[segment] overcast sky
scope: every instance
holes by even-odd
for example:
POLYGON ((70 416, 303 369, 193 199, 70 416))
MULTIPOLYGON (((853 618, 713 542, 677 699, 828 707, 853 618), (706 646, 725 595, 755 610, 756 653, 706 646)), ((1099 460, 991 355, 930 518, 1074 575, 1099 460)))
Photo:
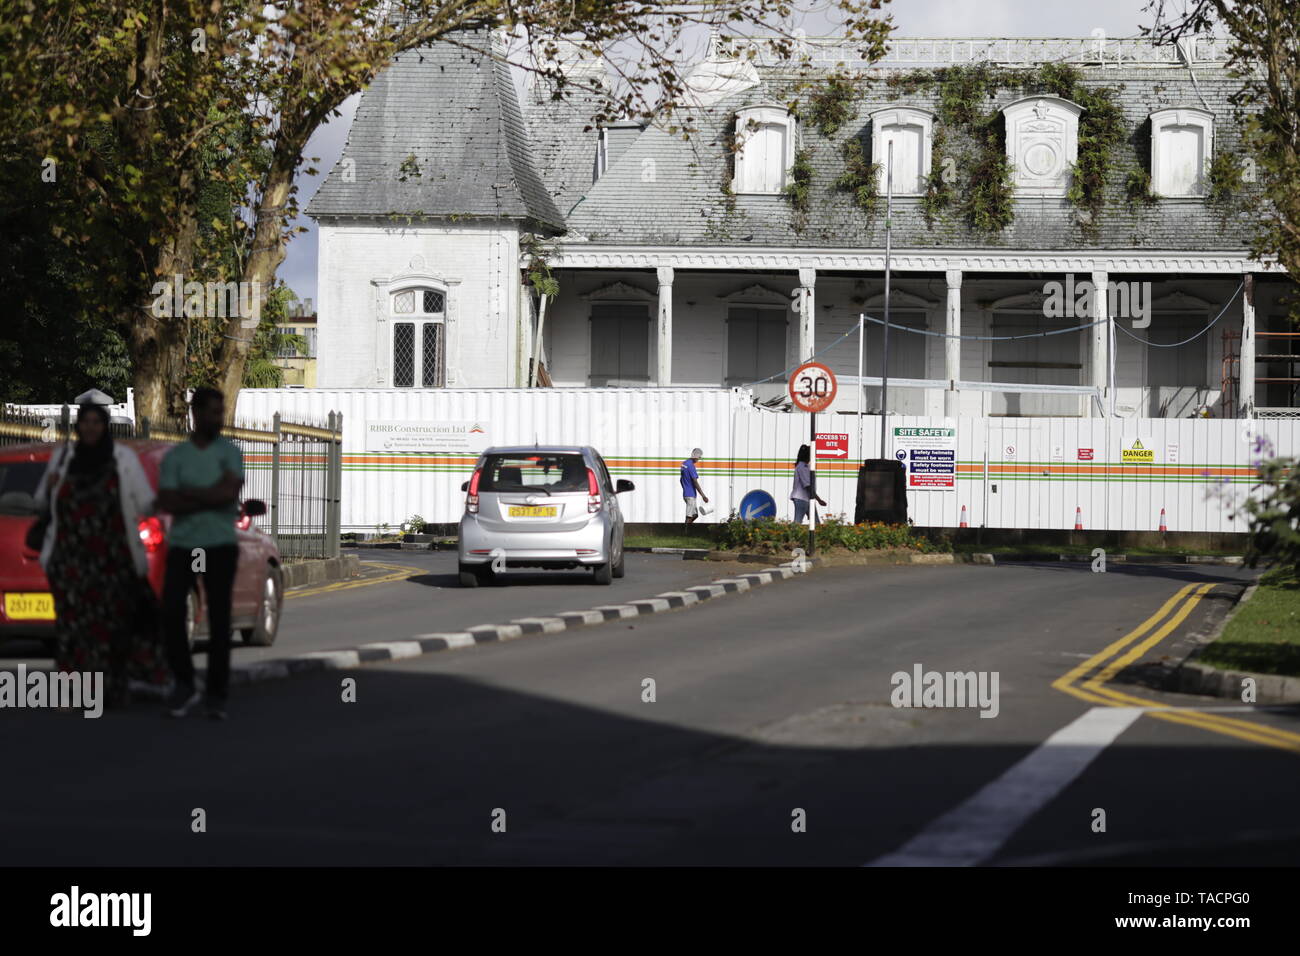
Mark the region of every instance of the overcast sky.
MULTIPOLYGON (((1150 15, 1144 11, 1146 0, 893 0, 886 8, 892 15, 896 37, 1090 37, 1100 27, 1110 39, 1136 36, 1142 26, 1150 23, 1150 15)), ((318 176, 298 175, 299 202, 304 209, 322 179, 340 158, 359 97, 354 97, 345 104, 343 115, 321 127, 309 142, 307 157, 317 157, 318 176)), ((301 297, 316 300, 316 229, 313 221, 303 216, 298 224, 309 229, 292 240, 278 275, 301 297)), ((801 23, 809 36, 829 33, 824 15, 812 10, 801 23)), ((822 3, 823 10, 832 4, 822 3)), ((810 5, 798 4, 806 10, 810 5)))

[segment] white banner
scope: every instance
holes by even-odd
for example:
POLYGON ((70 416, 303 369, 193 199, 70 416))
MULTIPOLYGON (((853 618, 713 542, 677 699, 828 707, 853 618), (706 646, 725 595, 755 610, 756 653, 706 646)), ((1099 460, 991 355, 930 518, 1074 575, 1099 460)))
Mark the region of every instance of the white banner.
POLYGON ((488 446, 487 435, 489 423, 482 421, 413 421, 367 420, 365 432, 365 450, 380 452, 423 452, 436 451, 479 452, 488 446))

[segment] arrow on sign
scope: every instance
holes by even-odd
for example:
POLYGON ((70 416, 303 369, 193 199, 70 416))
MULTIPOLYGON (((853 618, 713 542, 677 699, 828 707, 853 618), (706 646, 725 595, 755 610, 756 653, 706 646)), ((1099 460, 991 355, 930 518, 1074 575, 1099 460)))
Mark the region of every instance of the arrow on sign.
POLYGON ((743 520, 752 520, 757 517, 764 510, 765 510, 763 505, 751 506, 744 510, 741 516, 743 520))
POLYGON ((848 453, 847 449, 842 448, 838 449, 818 449, 818 457, 846 457, 848 453))

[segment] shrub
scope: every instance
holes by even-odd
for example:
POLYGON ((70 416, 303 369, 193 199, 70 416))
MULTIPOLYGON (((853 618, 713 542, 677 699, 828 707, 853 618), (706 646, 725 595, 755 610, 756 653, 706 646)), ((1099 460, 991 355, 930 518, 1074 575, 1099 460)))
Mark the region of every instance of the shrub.
MULTIPOLYGON (((841 548, 852 551, 891 549, 912 550, 925 553, 950 550, 950 545, 946 540, 934 541, 907 525, 892 525, 881 522, 848 523, 843 516, 829 516, 818 526, 816 540, 819 548, 841 548)), ((762 552, 787 552, 807 544, 808 528, 804 524, 772 519, 746 522, 733 513, 726 522, 719 526, 717 540, 719 547, 729 550, 748 550, 762 552)))

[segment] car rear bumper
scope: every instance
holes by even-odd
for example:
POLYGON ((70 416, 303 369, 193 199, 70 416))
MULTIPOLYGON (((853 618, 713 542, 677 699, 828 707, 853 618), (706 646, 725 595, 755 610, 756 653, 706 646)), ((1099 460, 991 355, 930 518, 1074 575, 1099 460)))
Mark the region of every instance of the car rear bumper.
POLYGON ((474 515, 465 515, 460 524, 458 546, 459 561, 463 564, 492 564, 494 551, 502 552, 507 567, 573 567, 605 564, 610 560, 606 544, 607 536, 604 521, 592 520, 581 528, 571 531, 504 532, 485 529, 474 515))

